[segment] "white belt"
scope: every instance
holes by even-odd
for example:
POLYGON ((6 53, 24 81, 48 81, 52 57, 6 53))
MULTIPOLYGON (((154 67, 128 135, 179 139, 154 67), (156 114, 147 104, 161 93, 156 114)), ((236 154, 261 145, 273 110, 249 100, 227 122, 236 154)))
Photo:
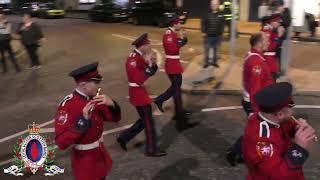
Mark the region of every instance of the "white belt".
POLYGON ((269 56, 275 56, 277 54, 274 52, 264 52, 264 55, 269 56))
POLYGON ((250 96, 248 92, 244 90, 243 93, 243 100, 247 102, 250 102, 250 96))
POLYGON ((136 83, 128 83, 129 85, 129 87, 143 87, 145 85, 140 85, 136 83))
POLYGON ((180 59, 180 56, 178 55, 166 55, 166 58, 171 59, 180 59))
POLYGON ((103 137, 101 136, 98 140, 92 143, 88 144, 76 144, 74 147, 75 149, 80 150, 89 150, 94 149, 100 146, 100 143, 104 142, 103 141, 103 137))

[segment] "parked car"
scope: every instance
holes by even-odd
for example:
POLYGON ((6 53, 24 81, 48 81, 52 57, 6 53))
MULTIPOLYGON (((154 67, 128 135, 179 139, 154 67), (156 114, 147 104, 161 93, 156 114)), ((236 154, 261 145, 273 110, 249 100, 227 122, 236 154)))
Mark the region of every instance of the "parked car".
POLYGON ((150 24, 157 25, 160 27, 168 26, 169 23, 172 18, 179 17, 183 25, 186 21, 188 17, 188 12, 181 8, 177 8, 174 2, 175 1, 161 0, 157 0, 155 1, 136 1, 129 11, 130 13, 130 22, 131 22, 136 25, 145 24, 150 24))
POLYGON ((39 8, 37 12, 38 17, 45 18, 64 18, 65 14, 65 12, 64 10, 59 8, 55 5, 52 3, 44 3, 39 5, 39 8))
POLYGON ((1 10, 6 14, 11 14, 12 12, 12 7, 10 3, 6 3, 4 4, 0 4, 0 10, 1 10))
POLYGON ((21 9, 20 7, 20 11, 25 12, 27 12, 31 14, 31 16, 37 16, 37 12, 39 8, 39 4, 41 3, 38 2, 34 2, 30 3, 26 3, 22 4, 21 9))
POLYGON ((95 5, 92 9, 89 10, 88 14, 89 18, 91 21, 108 22, 117 22, 124 21, 128 19, 128 9, 124 7, 118 5, 111 2, 112 3, 99 4, 95 5))

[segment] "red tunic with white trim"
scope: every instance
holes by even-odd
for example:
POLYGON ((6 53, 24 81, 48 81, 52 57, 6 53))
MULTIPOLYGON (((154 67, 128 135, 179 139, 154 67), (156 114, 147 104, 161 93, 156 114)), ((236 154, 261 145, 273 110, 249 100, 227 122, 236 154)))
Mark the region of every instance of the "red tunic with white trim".
MULTIPOLYGON (((89 102, 90 98, 77 90, 74 93, 67 96, 63 99, 59 105, 54 119, 55 121, 55 142, 58 147, 63 150, 73 145, 85 145, 97 142, 102 137, 103 129, 105 121, 118 122, 121 118, 120 108, 116 102, 114 107, 105 105, 96 105, 90 117, 90 120, 86 120, 82 115, 83 107, 89 102)), ((74 179, 79 180, 99 180, 107 176, 111 169, 112 163, 111 157, 102 143, 98 143, 97 147, 89 150, 78 150, 73 146, 72 150, 71 163, 74 179)))
POLYGON ((129 56, 127 59, 126 66, 125 64, 126 69, 129 87, 129 99, 132 105, 137 106, 144 106, 149 104, 153 101, 150 98, 148 93, 144 84, 150 77, 154 75, 157 70, 157 66, 158 65, 154 64, 150 68, 148 64, 146 64, 145 60, 141 54, 138 50, 134 50, 129 56))
POLYGON ((276 51, 277 49, 281 44, 277 33, 273 31, 272 27, 269 26, 271 25, 267 25, 263 27, 262 32, 266 33, 268 36, 269 42, 269 46, 267 52, 264 53, 264 56, 268 65, 269 65, 271 73, 276 73, 280 71, 279 64, 276 58, 276 51))
POLYGON ((182 64, 181 66, 179 52, 181 47, 183 47, 187 42, 187 38, 182 39, 178 37, 177 33, 171 28, 168 28, 168 29, 164 35, 163 36, 163 45, 166 56, 165 66, 165 70, 167 74, 181 74, 183 71, 182 64))
POLYGON ((243 97, 244 101, 250 102, 251 105, 254 111, 254 112, 258 112, 258 107, 256 103, 254 101, 254 96, 258 91, 267 86, 273 83, 273 81, 269 67, 266 63, 264 58, 261 53, 254 49, 251 49, 246 58, 243 67, 243 89, 244 87, 243 97))
POLYGON ((308 152, 303 148, 296 144, 292 140, 295 132, 296 124, 292 119, 279 125, 270 121, 258 113, 254 113, 249 119, 245 129, 242 144, 242 151, 244 159, 248 169, 247 180, 287 180, 291 179, 298 180, 304 180, 304 176, 302 170, 303 165, 308 156, 308 152))

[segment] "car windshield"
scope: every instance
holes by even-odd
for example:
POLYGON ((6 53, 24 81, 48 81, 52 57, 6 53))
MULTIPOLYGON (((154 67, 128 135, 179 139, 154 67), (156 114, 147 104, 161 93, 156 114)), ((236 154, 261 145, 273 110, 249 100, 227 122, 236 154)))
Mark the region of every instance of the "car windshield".
POLYGON ((53 4, 45 4, 40 7, 42 8, 52 10, 53 9, 57 9, 57 7, 53 4))
POLYGON ((0 7, 5 8, 11 7, 10 6, 10 4, 0 4, 0 7))
POLYGON ((164 8, 165 9, 169 9, 167 10, 174 9, 175 7, 175 1, 173 0, 161 0, 163 1, 157 0, 142 0, 140 1, 136 1, 135 4, 136 7, 154 7, 154 6, 158 7, 160 6, 164 8))

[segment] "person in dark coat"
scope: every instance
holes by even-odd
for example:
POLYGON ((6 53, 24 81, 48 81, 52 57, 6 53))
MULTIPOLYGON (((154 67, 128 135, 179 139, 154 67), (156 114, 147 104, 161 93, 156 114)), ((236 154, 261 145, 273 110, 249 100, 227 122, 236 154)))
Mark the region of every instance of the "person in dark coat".
POLYGON ((29 13, 24 13, 22 18, 22 22, 19 27, 17 32, 21 37, 22 44, 24 45, 26 49, 31 60, 30 68, 33 69, 37 69, 41 68, 41 64, 39 61, 39 57, 37 51, 40 46, 41 42, 45 40, 41 29, 39 25, 33 22, 29 13))

